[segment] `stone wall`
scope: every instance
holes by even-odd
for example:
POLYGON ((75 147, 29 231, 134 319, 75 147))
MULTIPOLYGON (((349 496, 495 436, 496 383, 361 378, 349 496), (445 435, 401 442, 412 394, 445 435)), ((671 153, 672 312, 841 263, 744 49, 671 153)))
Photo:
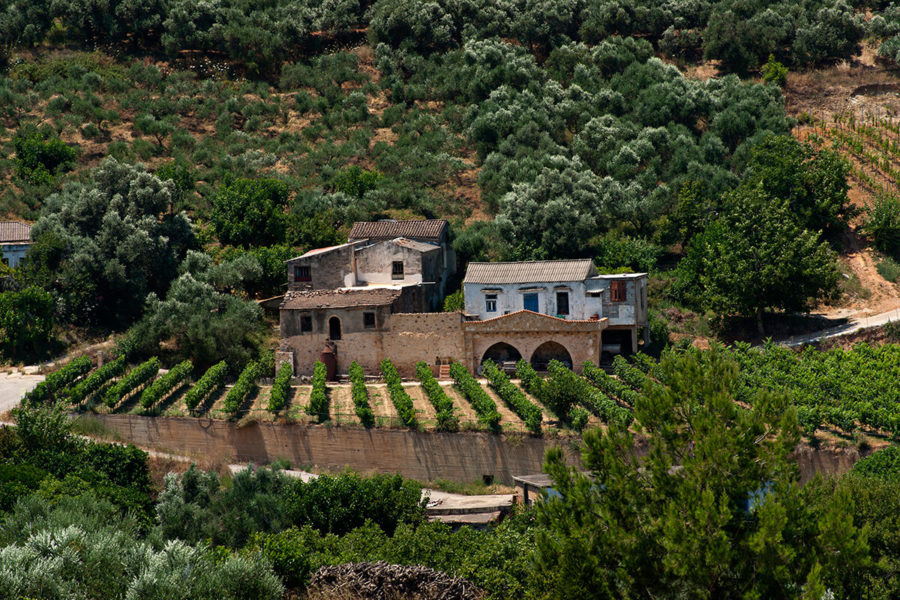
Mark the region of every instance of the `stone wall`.
MULTIPOLYGON (((576 464, 578 440, 574 438, 549 439, 488 434, 480 432, 426 433, 405 430, 332 427, 322 425, 255 423, 240 427, 233 423, 208 419, 156 417, 144 417, 133 415, 84 415, 79 418, 99 420, 106 428, 117 432, 123 441, 165 452, 195 457, 201 462, 250 462, 264 464, 280 459, 288 459, 293 466, 324 470, 340 470, 348 467, 362 473, 396 473, 422 481, 444 479, 467 484, 489 474, 497 481, 511 485, 513 476, 540 473, 545 451, 552 447, 563 447, 571 464, 576 464)), ((838 475, 846 473, 861 456, 857 449, 816 449, 803 445, 793 455, 800 468, 802 482, 807 481, 817 474, 838 475)), ((634 451, 641 456, 647 452, 647 445, 638 439, 634 451)))
POLYGON ((293 290, 314 289, 335 289, 355 285, 354 264, 354 247, 360 244, 346 244, 333 250, 319 253, 304 258, 298 257, 290 260, 287 264, 287 270, 288 288, 293 290), (294 266, 306 266, 310 268, 311 281, 295 281, 294 266))
POLYGON ((202 459, 206 462, 252 462, 262 464, 285 458, 294 466, 325 470, 340 470, 348 467, 362 473, 395 473, 422 481, 445 479, 461 483, 470 483, 488 475, 496 481, 511 485, 513 476, 540 473, 545 451, 552 447, 562 446, 574 460, 574 455, 565 440, 549 440, 519 436, 514 437, 477 432, 441 433, 423 433, 405 430, 329 427, 320 425, 256 423, 241 427, 229 422, 189 418, 143 417, 132 415, 95 415, 82 418, 99 420, 108 429, 116 431, 123 440, 140 446, 202 459))
MULTIPOLYGON (((415 363, 421 360, 433 365, 436 358, 449 358, 459 361, 465 361, 465 353, 460 313, 398 313, 390 315, 379 313, 378 327, 382 327, 382 315, 387 321, 387 328, 378 330, 344 331, 341 340, 332 342, 337 349, 338 373, 347 373, 351 362, 357 360, 367 374, 380 374, 380 363, 385 358, 392 359, 402 377, 415 378, 415 363)), ((311 376, 314 363, 318 360, 328 338, 327 327, 324 333, 317 333, 289 336, 282 339, 282 347, 294 351, 295 374, 311 376)), ((346 309, 342 311, 329 311, 340 315, 353 312, 358 309, 346 309)))
POLYGON ((402 377, 415 377, 415 363, 421 360, 433 365, 439 360, 444 363, 449 359, 467 364, 463 331, 461 326, 462 314, 458 312, 450 313, 423 313, 395 314, 391 316, 391 331, 385 335, 382 346, 385 357, 392 359, 402 377))

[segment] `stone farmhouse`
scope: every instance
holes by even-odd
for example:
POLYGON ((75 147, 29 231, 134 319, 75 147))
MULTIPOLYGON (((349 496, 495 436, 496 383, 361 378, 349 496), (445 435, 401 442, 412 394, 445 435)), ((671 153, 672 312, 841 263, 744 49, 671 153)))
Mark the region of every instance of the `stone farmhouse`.
POLYGON ((31 226, 27 224, 13 221, 0 221, 0 261, 5 265, 12 268, 18 267, 25 257, 26 254, 31 245, 31 226))
POLYGON ((445 221, 402 221, 355 224, 347 244, 314 250, 287 262, 288 289, 279 307, 281 339, 277 362, 291 362, 297 375, 310 375, 317 360, 328 363, 330 375, 346 373, 352 361, 357 361, 367 373, 378 374, 382 359, 390 358, 404 377, 414 377, 416 362, 425 361, 439 375, 452 362, 461 362, 474 373, 487 358, 511 365, 521 357, 543 370, 553 358, 579 369, 584 360, 600 362, 604 352, 630 352, 637 348, 637 330, 647 325, 646 274, 599 275, 590 259, 509 263, 470 263, 464 280, 465 312, 438 312, 456 267, 445 221))

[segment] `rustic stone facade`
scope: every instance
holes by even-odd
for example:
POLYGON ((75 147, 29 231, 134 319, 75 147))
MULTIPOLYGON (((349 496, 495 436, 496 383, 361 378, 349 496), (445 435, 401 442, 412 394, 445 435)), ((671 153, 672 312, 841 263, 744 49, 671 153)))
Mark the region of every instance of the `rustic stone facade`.
POLYGON ((367 373, 379 374, 381 360, 389 357, 403 377, 415 377, 415 363, 422 361, 434 365, 459 361, 476 374, 484 358, 496 358, 489 351, 498 344, 511 345, 524 359, 542 369, 551 358, 569 363, 577 372, 585 360, 599 362, 605 320, 587 321, 570 321, 523 311, 512 314, 484 321, 466 321, 461 312, 439 313, 385 314, 385 326, 375 330, 347 332, 336 342, 323 333, 288 336, 282 340, 282 350, 293 351, 295 372, 302 375, 311 374, 314 364, 327 343, 332 343, 336 351, 339 373, 346 373, 351 362, 357 361, 367 373))

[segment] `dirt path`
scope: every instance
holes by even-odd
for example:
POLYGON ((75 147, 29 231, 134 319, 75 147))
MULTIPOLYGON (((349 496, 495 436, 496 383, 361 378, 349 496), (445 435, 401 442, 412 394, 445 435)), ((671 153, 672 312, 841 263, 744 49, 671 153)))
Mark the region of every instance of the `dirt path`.
POLYGON ((458 416, 460 424, 466 423, 473 424, 478 424, 478 417, 474 410, 466 399, 457 391, 455 387, 452 385, 442 385, 445 392, 453 402, 458 416))
POLYGON ((423 388, 417 383, 403 385, 413 401, 417 421, 426 428, 433 428, 437 426, 436 412, 433 406, 427 397, 423 388))
POLYGON ((370 403, 376 418, 376 424, 379 426, 395 423, 399 424, 399 416, 390 398, 386 385, 382 384, 376 384, 368 386, 369 392, 370 403))
POLYGON ((330 410, 330 414, 332 421, 339 424, 360 425, 360 422, 355 413, 355 408, 352 398, 352 388, 347 386, 329 386, 330 410))

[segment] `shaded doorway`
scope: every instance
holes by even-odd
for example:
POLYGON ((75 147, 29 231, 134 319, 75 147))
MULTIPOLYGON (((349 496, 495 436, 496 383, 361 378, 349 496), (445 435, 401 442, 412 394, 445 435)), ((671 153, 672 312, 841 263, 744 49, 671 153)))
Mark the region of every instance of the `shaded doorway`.
POLYGON ((334 340, 341 340, 341 323, 338 317, 331 317, 329 320, 329 339, 334 340))
POLYGON ((556 342, 549 341, 540 345, 534 352, 530 361, 533 368, 538 371, 546 371, 549 364, 552 360, 557 360, 567 367, 571 369, 573 365, 571 356, 564 346, 556 342))

